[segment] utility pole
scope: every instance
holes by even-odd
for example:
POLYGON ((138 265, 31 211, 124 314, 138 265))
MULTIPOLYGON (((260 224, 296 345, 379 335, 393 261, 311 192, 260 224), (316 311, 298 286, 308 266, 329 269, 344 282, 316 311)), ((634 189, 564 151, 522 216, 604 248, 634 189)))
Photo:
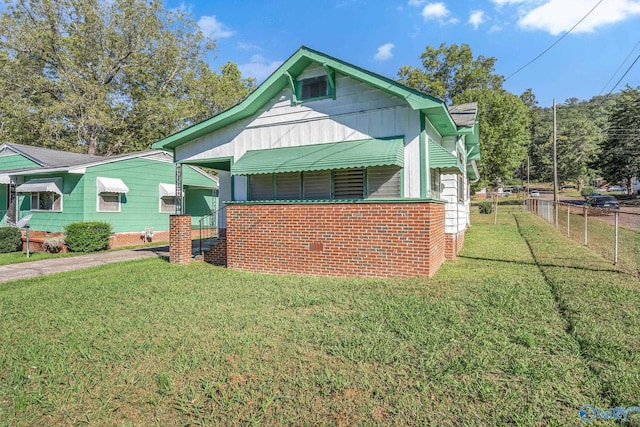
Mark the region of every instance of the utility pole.
POLYGON ((553 176, 554 196, 555 218, 555 227, 558 228, 559 224, 559 219, 558 217, 559 205, 558 175, 557 168, 557 132, 556 109, 556 101, 554 97, 553 102, 553 176))
POLYGON ((527 156, 527 190, 530 194, 530 156, 527 156))

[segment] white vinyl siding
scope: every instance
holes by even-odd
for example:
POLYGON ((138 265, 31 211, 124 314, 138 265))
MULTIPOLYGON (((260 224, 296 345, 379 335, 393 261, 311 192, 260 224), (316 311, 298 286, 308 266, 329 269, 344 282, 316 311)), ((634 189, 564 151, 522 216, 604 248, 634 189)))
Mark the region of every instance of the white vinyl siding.
POLYGON ((303 198, 309 200, 326 200, 331 198, 331 170, 324 170, 322 171, 313 171, 303 172, 303 198))
POLYGON ((273 174, 259 174, 249 176, 249 200, 273 200, 273 174))
POLYGON ((120 212, 121 208, 120 204, 120 200, 121 194, 117 193, 101 193, 97 195, 97 212, 120 212))
POLYGON ((333 199, 362 199, 365 197, 364 192, 364 168, 354 168, 352 169, 339 169, 333 171, 333 199))
POLYGON ((279 173, 275 174, 276 186, 276 200, 297 200, 301 199, 301 173, 297 172, 290 173, 279 173))
POLYGON ((396 166, 384 166, 380 167, 373 167, 367 168, 367 176, 368 198, 400 198, 400 173, 401 169, 396 166))

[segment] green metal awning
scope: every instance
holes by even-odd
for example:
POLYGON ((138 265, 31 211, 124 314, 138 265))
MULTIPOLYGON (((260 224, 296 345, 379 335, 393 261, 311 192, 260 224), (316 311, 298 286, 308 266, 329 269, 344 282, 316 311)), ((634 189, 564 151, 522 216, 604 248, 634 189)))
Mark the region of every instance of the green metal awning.
POLYGON ((402 167, 404 163, 404 148, 403 137, 385 139, 372 139, 300 146, 248 151, 236 162, 231 167, 231 174, 236 175, 244 175, 322 170, 394 165, 402 167))
POLYGON ((428 149, 429 149, 428 155, 429 159, 429 168, 436 169, 440 169, 446 172, 459 173, 463 173, 462 167, 458 161, 457 157, 449 152, 435 141, 430 140, 428 149))

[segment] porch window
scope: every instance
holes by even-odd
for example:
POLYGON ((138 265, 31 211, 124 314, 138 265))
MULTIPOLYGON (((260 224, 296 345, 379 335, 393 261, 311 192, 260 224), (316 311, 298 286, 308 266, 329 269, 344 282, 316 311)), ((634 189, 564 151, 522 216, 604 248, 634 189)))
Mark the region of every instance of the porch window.
POLYGON ((367 177, 368 197, 373 198, 399 198, 401 193, 400 190, 400 168, 396 166, 382 166, 380 167, 375 167, 367 168, 367 177))
POLYGON ((458 178, 458 200, 461 204, 465 201, 466 189, 464 177, 463 175, 459 175, 458 178))
POLYGON ((401 194, 401 168, 397 166, 381 166, 377 167, 356 168, 288 173, 264 174, 249 175, 249 200, 255 201, 266 200, 339 200, 354 199, 358 200, 370 198, 375 199, 388 199, 399 198, 401 194))
POLYGON ((440 198, 441 187, 440 176, 440 172, 436 169, 431 169, 430 172, 430 182, 431 198, 436 198, 434 199, 440 198))
POLYGON ((257 174, 255 175, 249 175, 249 200, 273 200, 273 174, 257 174))
POLYGON ((354 168, 352 169, 341 169, 333 171, 333 199, 361 199, 365 198, 364 187, 364 168, 354 168))
POLYGON ((37 211, 62 212, 62 199, 61 195, 53 192, 35 192, 31 194, 31 211, 37 211))
POLYGON ((331 170, 323 170, 321 171, 311 171, 303 172, 302 175, 303 198, 309 200, 326 200, 331 198, 331 170))
POLYGON ((281 173, 275 174, 276 198, 278 200, 297 200, 301 199, 301 173, 297 172, 293 172, 291 173, 281 173))

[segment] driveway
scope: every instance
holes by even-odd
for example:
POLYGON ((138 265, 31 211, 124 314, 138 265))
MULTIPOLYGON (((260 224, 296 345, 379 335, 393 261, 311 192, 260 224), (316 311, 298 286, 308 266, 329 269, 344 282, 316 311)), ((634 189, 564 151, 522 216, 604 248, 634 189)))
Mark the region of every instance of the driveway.
MULTIPOLYGON (((54 258, 8 265, 0 266, 0 283, 16 280, 30 278, 55 273, 77 270, 117 262, 135 260, 153 257, 163 257, 168 259, 169 255, 169 246, 165 245, 161 246, 141 248, 137 249, 117 250, 104 252, 100 252, 72 257, 54 258)), ((192 241, 192 252, 194 255, 198 253, 200 244, 198 240, 192 241)), ((203 240, 203 248, 207 247, 211 239, 207 240, 203 240)))

